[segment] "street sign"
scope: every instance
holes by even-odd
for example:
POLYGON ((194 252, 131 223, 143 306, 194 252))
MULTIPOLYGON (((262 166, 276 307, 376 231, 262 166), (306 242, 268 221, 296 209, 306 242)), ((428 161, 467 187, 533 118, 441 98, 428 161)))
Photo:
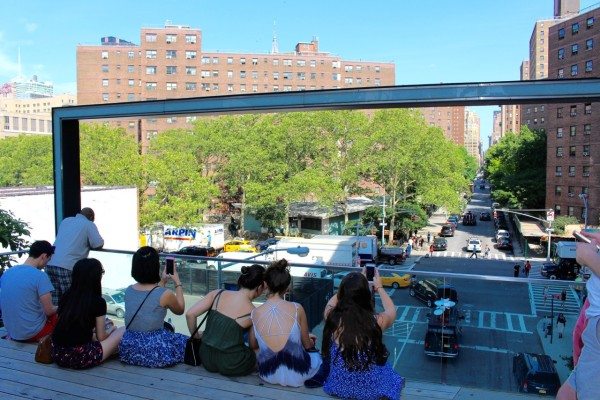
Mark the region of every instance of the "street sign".
POLYGON ((387 226, 387 223, 380 223, 379 225, 383 227, 387 226))
POLYGON ((546 220, 550 222, 554 221, 554 210, 552 209, 548 209, 546 212, 546 220))

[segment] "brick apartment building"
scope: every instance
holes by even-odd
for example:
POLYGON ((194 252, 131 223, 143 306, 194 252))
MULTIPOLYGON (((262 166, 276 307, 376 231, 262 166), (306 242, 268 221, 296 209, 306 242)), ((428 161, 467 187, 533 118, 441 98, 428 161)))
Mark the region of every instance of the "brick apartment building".
MULTIPOLYGON (((586 103, 584 104, 554 104, 546 106, 547 162, 546 208, 555 208, 555 214, 572 215, 584 222, 584 203, 580 196, 582 194, 588 196, 588 224, 599 226, 600 196, 600 103, 586 103)), ((600 78, 600 9, 597 8, 554 24, 549 31, 549 79, 557 79, 600 78)))
MULTIPOLYGON (((286 53, 273 52, 269 54, 204 52, 202 48, 202 32, 198 29, 177 25, 167 25, 163 28, 141 28, 140 45, 110 37, 103 38, 100 45, 81 45, 77 47, 77 91, 79 104, 94 104, 177 98, 288 91, 384 86, 395 85, 395 67, 394 63, 371 61, 352 61, 320 51, 318 40, 314 39, 308 43, 297 43, 294 52, 286 53)), ((155 118, 133 119, 116 122, 132 133, 137 133, 143 145, 161 130, 184 126, 196 118, 192 115, 159 119, 155 118)))

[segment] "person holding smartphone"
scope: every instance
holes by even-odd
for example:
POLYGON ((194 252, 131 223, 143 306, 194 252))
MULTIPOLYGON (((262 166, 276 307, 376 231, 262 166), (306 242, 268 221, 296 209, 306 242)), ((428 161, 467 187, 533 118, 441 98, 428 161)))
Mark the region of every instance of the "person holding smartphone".
POLYGON ((323 390, 331 396, 363 400, 384 398, 398 399, 404 385, 404 380, 387 361, 389 353, 382 340, 382 332, 394 323, 396 316, 396 309, 390 297, 384 289, 377 269, 373 267, 373 276, 371 286, 366 276, 370 271, 366 268, 361 272, 351 272, 343 278, 338 291, 328 302, 325 312, 326 318, 322 341, 323 357, 330 366, 330 370, 324 383, 323 390), (375 293, 379 294, 384 310, 376 314, 370 286, 375 293))
POLYGON ((588 267, 592 272, 590 279, 586 283, 589 305, 585 313, 587 324, 581 335, 583 345, 578 363, 567 380, 561 387, 556 398, 560 400, 591 399, 600 399, 600 386, 598 382, 600 378, 600 246, 600 232, 580 232, 584 240, 577 243, 576 260, 580 265, 588 267))
POLYGON ((159 253, 152 247, 144 246, 137 250, 133 256, 131 274, 137 283, 128 287, 125 291, 125 317, 126 331, 119 346, 119 355, 122 362, 133 365, 152 367, 164 367, 176 364, 183 361, 186 342, 188 337, 165 328, 164 320, 168 309, 176 315, 182 315, 185 308, 182 285, 173 259, 168 259, 161 275, 159 253), (170 280, 175 284, 174 291, 165 287, 170 280))

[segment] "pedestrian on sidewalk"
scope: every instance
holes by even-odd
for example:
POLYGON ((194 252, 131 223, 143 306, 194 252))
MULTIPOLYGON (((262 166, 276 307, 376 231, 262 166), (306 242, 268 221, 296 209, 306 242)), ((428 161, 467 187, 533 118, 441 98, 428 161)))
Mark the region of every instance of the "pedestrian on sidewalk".
POLYGON ((567 295, 566 289, 563 289, 561 292, 560 297, 561 303, 561 307, 564 309, 566 299, 567 295))
POLYGON ((432 243, 429 247, 429 257, 432 257, 433 255, 434 250, 434 246, 432 243))
POLYGON ((531 265, 529 261, 530 260, 526 260, 524 267, 525 271, 525 277, 529 277, 529 274, 531 269, 531 265))
POLYGON ((519 277, 520 266, 517 262, 517 264, 515 264, 513 268, 514 272, 514 274, 513 272, 514 277, 519 277))
POLYGON ((432 236, 431 232, 428 232, 427 235, 427 243, 429 244, 431 242, 431 238, 432 236))
POLYGON ((471 254, 469 257, 470 258, 474 257, 473 256, 477 259, 478 258, 476 249, 474 247, 471 254))
POLYGON ((548 298, 549 294, 549 287, 546 285, 543 290, 544 306, 546 305, 546 302, 548 298))
POLYGON ((566 318, 564 314, 563 313, 559 313, 557 317, 557 325, 558 337, 562 339, 565 328, 566 322, 566 318))
POLYGON ((490 253, 490 249, 489 245, 486 245, 485 253, 484 254, 484 258, 488 259, 486 258, 488 258, 490 253))

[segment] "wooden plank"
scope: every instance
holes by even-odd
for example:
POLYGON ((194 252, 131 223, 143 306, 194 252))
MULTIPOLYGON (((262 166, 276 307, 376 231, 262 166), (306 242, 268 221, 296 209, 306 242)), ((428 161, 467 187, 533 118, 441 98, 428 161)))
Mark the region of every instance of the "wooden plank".
POLYGON ((13 371, 4 368, 0 368, 0 374, 3 378, 0 382, 0 395, 3 400, 12 398, 21 400, 26 399, 62 400, 80 400, 82 396, 74 395, 69 395, 44 388, 20 383, 13 380, 13 371))

